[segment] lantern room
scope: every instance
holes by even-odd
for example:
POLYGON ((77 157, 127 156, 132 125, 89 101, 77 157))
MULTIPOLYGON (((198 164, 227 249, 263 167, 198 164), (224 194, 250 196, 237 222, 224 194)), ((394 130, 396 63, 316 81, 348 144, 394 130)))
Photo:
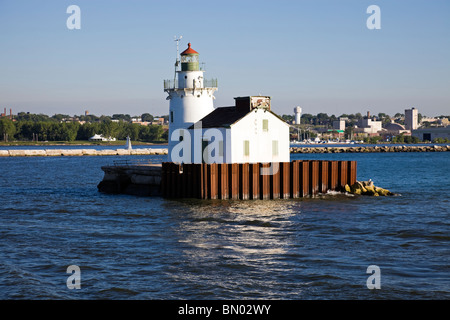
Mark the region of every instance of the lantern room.
POLYGON ((180 54, 181 58, 181 71, 199 71, 199 53, 197 52, 191 48, 191 43, 188 43, 188 48, 180 54))

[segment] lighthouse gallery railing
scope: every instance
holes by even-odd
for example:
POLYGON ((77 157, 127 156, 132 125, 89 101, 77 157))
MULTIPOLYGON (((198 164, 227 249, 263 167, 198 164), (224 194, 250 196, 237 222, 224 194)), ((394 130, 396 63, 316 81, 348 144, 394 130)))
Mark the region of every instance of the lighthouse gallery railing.
MULTIPOLYGON (((203 88, 216 88, 218 87, 218 83, 217 79, 204 79, 203 82, 203 88)), ((170 80, 164 80, 164 89, 178 89, 178 81, 170 80)))

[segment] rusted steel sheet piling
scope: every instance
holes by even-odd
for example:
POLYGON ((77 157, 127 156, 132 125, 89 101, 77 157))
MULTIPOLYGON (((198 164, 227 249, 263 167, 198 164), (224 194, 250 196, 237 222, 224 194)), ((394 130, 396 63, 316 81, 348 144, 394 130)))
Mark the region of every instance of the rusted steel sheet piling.
POLYGON ((220 164, 187 164, 163 163, 161 174, 161 196, 169 198, 229 199, 275 199, 298 198, 317 195, 319 193, 325 193, 330 190, 342 190, 346 184, 350 185, 356 182, 357 172, 357 161, 324 161, 312 160, 310 161, 295 161, 282 163, 220 164))

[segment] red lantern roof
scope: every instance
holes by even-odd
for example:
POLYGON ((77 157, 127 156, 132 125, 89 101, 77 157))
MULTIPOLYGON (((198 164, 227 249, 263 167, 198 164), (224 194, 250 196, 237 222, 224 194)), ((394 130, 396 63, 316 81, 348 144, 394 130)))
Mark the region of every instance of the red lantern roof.
POLYGON ((188 43, 188 48, 184 51, 180 54, 182 55, 193 54, 198 54, 198 52, 197 52, 191 48, 191 43, 188 43))

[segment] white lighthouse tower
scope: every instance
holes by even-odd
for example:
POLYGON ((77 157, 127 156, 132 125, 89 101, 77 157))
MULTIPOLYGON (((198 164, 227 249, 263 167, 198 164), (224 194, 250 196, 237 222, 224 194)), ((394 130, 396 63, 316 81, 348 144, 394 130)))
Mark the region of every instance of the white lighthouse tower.
MULTIPOLYGON (((176 141, 172 141, 172 133, 177 129, 186 129, 210 113, 214 110, 213 101, 215 99, 213 95, 217 88, 217 79, 207 81, 203 78, 204 70, 200 70, 199 65, 199 54, 191 48, 190 42, 187 49, 180 54, 181 60, 181 70, 176 70, 174 81, 168 80, 164 80, 164 91, 168 93, 167 100, 170 100, 169 113, 169 126, 168 161, 172 162, 172 148, 179 142, 178 135, 176 141)), ((178 59, 176 65, 177 69, 178 59)))

